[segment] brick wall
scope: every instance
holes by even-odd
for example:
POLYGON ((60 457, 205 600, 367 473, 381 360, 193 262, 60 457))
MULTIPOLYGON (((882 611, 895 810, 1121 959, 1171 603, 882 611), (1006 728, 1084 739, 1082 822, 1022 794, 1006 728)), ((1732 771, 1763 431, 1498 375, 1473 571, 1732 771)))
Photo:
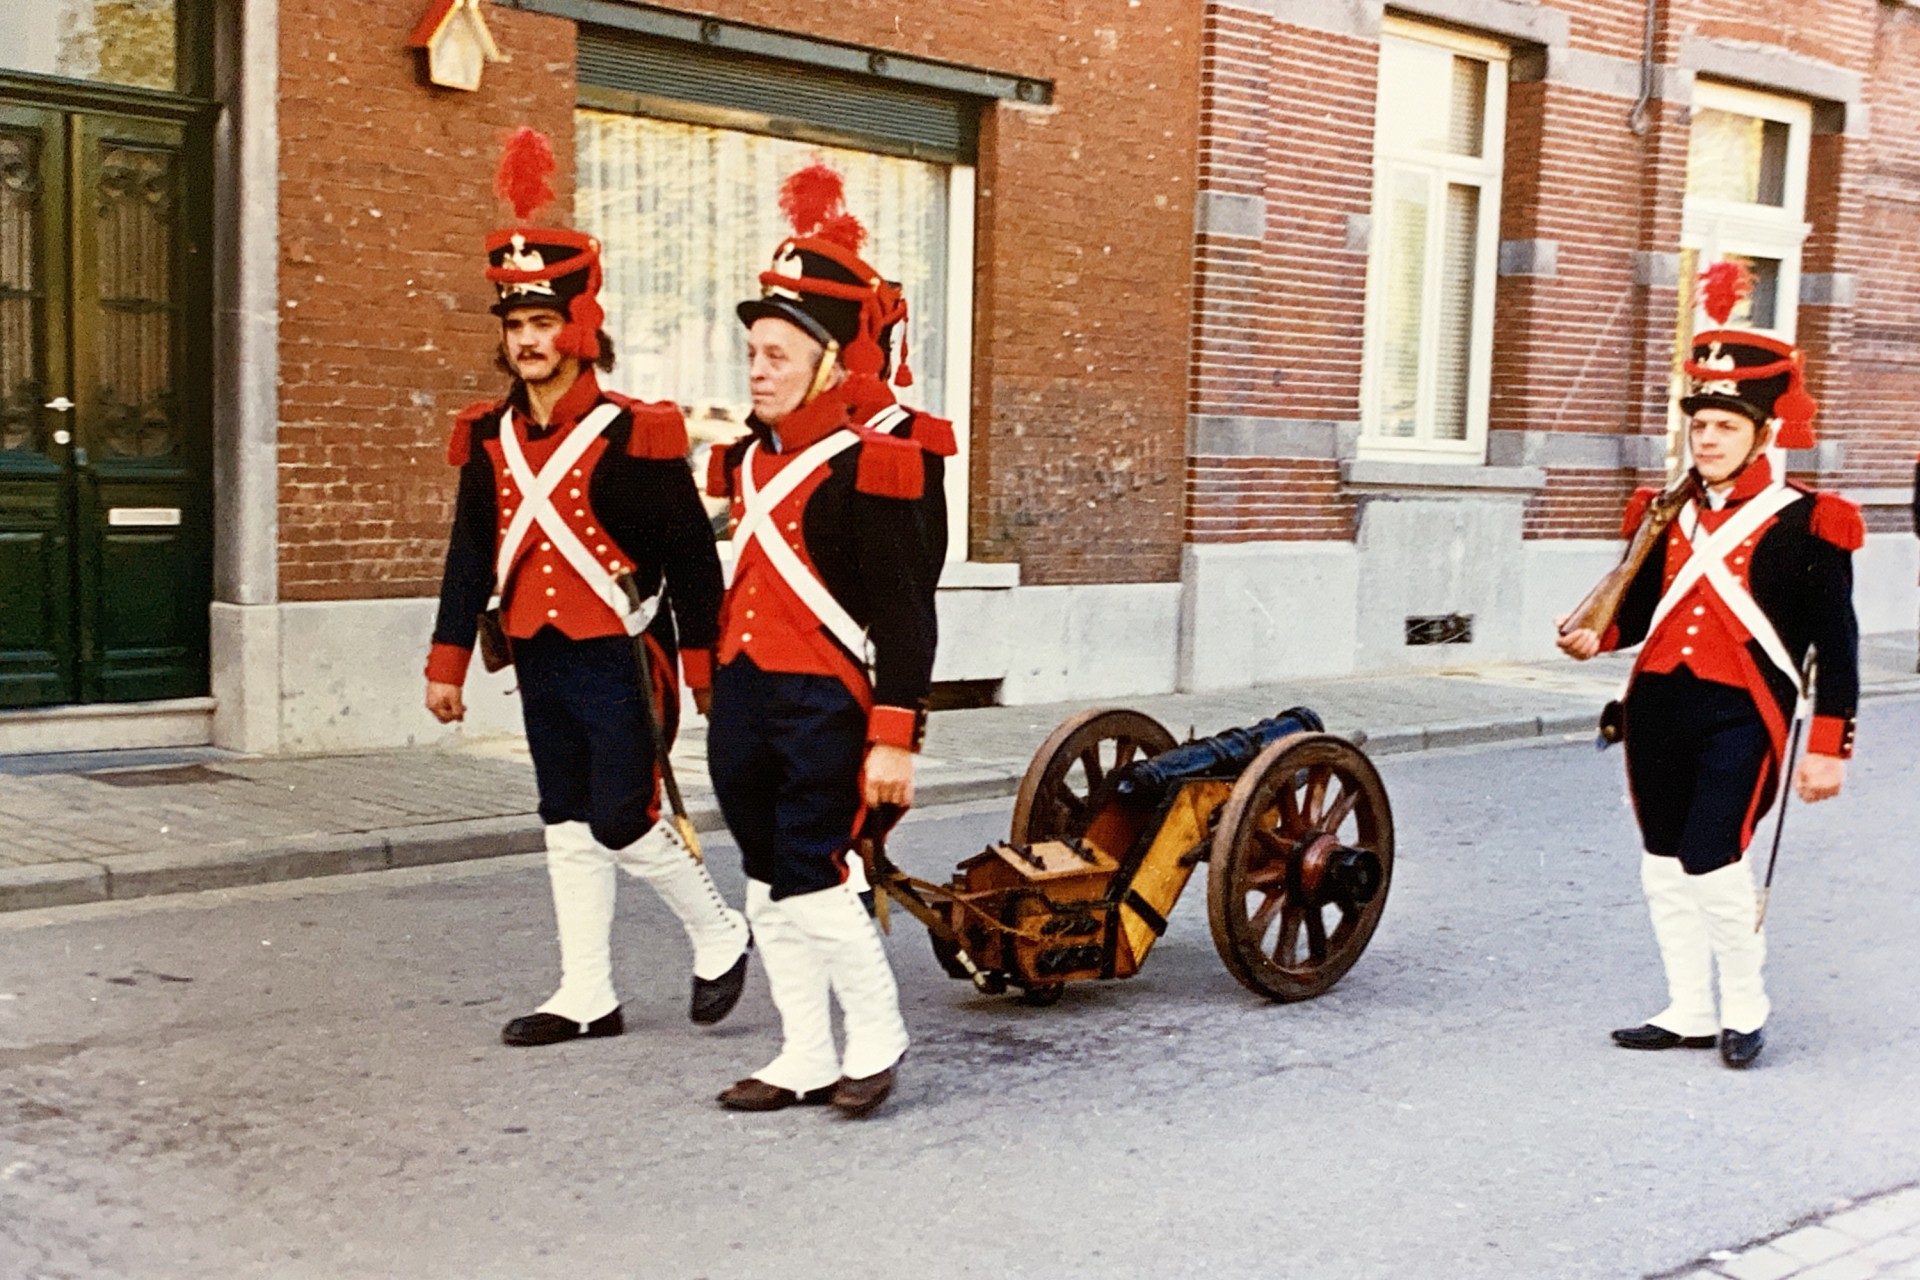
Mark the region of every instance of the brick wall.
POLYGON ((482 90, 469 94, 423 86, 405 42, 420 7, 381 0, 283 0, 281 8, 280 365, 281 593, 288 601, 409 596, 436 593, 451 511, 453 475, 444 458, 451 412, 498 386, 489 359, 498 334, 482 269, 482 239, 501 214, 490 188, 501 140, 514 125, 530 123, 554 136, 561 167, 559 217, 571 206, 572 24, 491 7, 488 18, 513 61, 489 68, 482 90))
MULTIPOLYGON (((1871 132, 1866 139, 1848 142, 1849 154, 1861 152, 1855 179, 1862 232, 1856 239, 1857 300, 1851 312, 1848 395, 1843 407, 1846 465, 1843 480, 1847 486, 1910 489, 1916 453, 1920 455, 1920 8, 1882 3, 1878 8, 1879 29, 1873 44, 1869 93, 1871 132)), ((1896 508, 1874 513, 1876 529, 1911 532, 1910 511, 1896 508)))
MULTIPOLYGON (((1521 57, 1509 92, 1500 238, 1551 243, 1558 258, 1553 270, 1497 279, 1489 430, 1589 438, 1561 452, 1587 461, 1548 467, 1548 485, 1528 503, 1527 538, 1611 538, 1630 488, 1662 479, 1658 469, 1596 468, 1590 459, 1608 450, 1591 437, 1622 438, 1622 457, 1640 459, 1666 431, 1678 291, 1643 254, 1672 255, 1679 249, 1690 115, 1685 102, 1653 99, 1640 135, 1629 130, 1630 95, 1564 79, 1568 64, 1521 57)), ((1197 342, 1191 393, 1194 414, 1350 422, 1359 417, 1364 255, 1346 252, 1335 229, 1369 206, 1376 36, 1285 29, 1255 7, 1216 2, 1207 9, 1201 181, 1204 191, 1267 197, 1265 238, 1200 237, 1196 247, 1197 342)), ((1824 113, 1811 150, 1804 272, 1855 281, 1859 302, 1802 303, 1798 331, 1823 408, 1821 438, 1842 445, 1845 469, 1808 478, 1833 488, 1907 485, 1920 429, 1920 143, 1920 14, 1912 6, 1819 0, 1783 7, 1766 0, 1689 0, 1659 9, 1655 59, 1666 71, 1711 63, 1729 78, 1764 88, 1776 74, 1817 62, 1813 76, 1842 92, 1849 76, 1865 81, 1870 128, 1833 132, 1833 113, 1824 113)), ((1286 460, 1200 458, 1190 465, 1188 536, 1194 541, 1351 536, 1339 485, 1297 484, 1286 460)), ((1636 81, 1646 8, 1639 0, 1556 0, 1571 49, 1627 87, 1636 81)), ((1328 463, 1291 465, 1328 475, 1328 463)))
MULTIPOLYGON (((1019 561, 1029 583, 1170 581, 1178 577, 1183 491, 1194 148, 1198 106, 1198 16, 1176 0, 1093 0, 1064 23, 1054 8, 1003 0, 905 7, 876 0, 803 3, 733 0, 685 7, 691 12, 1053 80, 1052 107, 990 106, 979 162, 971 545, 977 558, 1019 561)), ((489 5, 488 18, 513 61, 490 68, 478 95, 423 88, 402 45, 419 7, 376 0, 285 0, 283 7, 283 593, 289 600, 420 594, 436 589, 452 476, 440 462, 449 411, 496 386, 478 243, 500 215, 489 185, 502 131, 524 121, 550 133, 565 170, 571 170, 574 25, 489 5)))

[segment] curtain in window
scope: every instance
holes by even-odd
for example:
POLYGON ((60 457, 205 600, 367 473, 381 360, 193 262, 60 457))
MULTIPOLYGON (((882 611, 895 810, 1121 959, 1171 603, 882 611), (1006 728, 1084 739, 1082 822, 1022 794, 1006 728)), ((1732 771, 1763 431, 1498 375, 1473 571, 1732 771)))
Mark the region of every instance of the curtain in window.
POLYGON ((641 398, 675 400, 687 411, 696 449, 740 435, 749 410, 744 336, 734 305, 761 292, 757 278, 790 228, 778 206, 778 188, 787 175, 820 157, 844 174, 849 208, 869 229, 863 256, 887 277, 903 284, 910 310, 908 328, 915 385, 903 398, 932 412, 945 413, 945 338, 948 170, 936 164, 701 126, 583 109, 577 113, 576 224, 603 242, 604 303, 619 362, 610 384, 641 398))

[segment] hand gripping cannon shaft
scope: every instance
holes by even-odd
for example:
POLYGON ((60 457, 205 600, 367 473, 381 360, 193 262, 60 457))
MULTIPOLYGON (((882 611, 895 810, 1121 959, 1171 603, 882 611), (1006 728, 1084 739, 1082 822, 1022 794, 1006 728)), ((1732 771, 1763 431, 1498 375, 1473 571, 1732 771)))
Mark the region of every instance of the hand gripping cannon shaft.
POLYGON ((880 840, 861 842, 884 921, 889 898, 928 926, 936 956, 947 972, 993 994, 1016 988, 1029 1003, 1052 1004, 1069 981, 1133 976, 1166 928, 1169 916, 1198 863, 1208 862, 1207 897, 1214 944, 1230 973, 1254 992, 1282 1002, 1313 998, 1333 986, 1361 956, 1376 927, 1390 887, 1394 852, 1391 808, 1376 769, 1354 742, 1325 732, 1319 715, 1298 706, 1260 723, 1180 744, 1152 717, 1125 709, 1090 710, 1063 723, 1036 752, 1019 789, 1009 838, 962 862, 945 885, 916 880, 893 866, 880 840))

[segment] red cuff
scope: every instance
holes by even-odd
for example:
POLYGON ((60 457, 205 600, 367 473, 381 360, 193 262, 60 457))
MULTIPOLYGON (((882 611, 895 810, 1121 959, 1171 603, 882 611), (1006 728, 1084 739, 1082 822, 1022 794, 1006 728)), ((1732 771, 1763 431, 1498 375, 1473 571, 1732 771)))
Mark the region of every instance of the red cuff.
POLYGON ((683 678, 687 686, 692 689, 707 689, 711 686, 712 664, 711 649, 702 649, 682 649, 679 656, 683 678))
POLYGON ((472 658, 472 649, 441 643, 433 643, 425 671, 428 681, 456 685, 463 685, 472 658))
POLYGON ((1613 652, 1618 648, 1620 636, 1618 624, 1611 624, 1599 638, 1599 652, 1613 652))
POLYGON ((912 709, 892 706, 877 705, 870 711, 867 738, 870 743, 894 746, 917 752, 920 748, 924 737, 925 714, 912 709))
POLYGON ((1808 753, 1847 759, 1851 757, 1855 733, 1855 722, 1850 718, 1817 715, 1812 718, 1807 744, 1808 753))

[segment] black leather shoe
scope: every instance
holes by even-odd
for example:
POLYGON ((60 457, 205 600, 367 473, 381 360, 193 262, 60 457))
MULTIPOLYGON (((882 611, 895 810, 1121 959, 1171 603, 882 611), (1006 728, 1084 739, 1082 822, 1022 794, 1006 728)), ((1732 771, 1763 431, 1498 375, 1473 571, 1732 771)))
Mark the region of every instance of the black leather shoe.
POLYGON ((743 992, 751 944, 750 940, 748 946, 729 970, 718 978, 710 980, 693 977, 689 1016, 693 1023, 707 1025, 718 1023, 733 1010, 743 992))
POLYGON ((835 1109, 848 1118, 864 1117, 880 1106, 890 1094, 894 1085, 895 1069, 891 1066, 873 1075, 857 1079, 842 1077, 832 1091, 831 1102, 835 1109))
POLYGON ((1651 1024, 1644 1024, 1636 1027, 1614 1030, 1611 1034, 1616 1045, 1624 1048, 1642 1050, 1663 1050, 1677 1048, 1713 1048, 1718 1042, 1714 1036, 1685 1036, 1651 1024))
POLYGON ((549 1045, 579 1038, 593 1038, 617 1036, 624 1032, 624 1024, 621 1009, 617 1006, 608 1014, 587 1024, 548 1013, 537 1013, 516 1018, 505 1025, 501 1034, 504 1043, 518 1047, 549 1045))
POLYGON ((1763 1028, 1757 1028, 1750 1032, 1739 1032, 1729 1029, 1723 1029, 1719 1041, 1720 1056, 1727 1067, 1735 1069, 1747 1069, 1759 1056, 1764 1045, 1763 1028))
POLYGON ((781 1110, 789 1107, 823 1105, 830 1101, 834 1094, 835 1086, 827 1086, 801 1093, 750 1077, 737 1082, 719 1094, 717 1100, 726 1109, 760 1112, 781 1110))

